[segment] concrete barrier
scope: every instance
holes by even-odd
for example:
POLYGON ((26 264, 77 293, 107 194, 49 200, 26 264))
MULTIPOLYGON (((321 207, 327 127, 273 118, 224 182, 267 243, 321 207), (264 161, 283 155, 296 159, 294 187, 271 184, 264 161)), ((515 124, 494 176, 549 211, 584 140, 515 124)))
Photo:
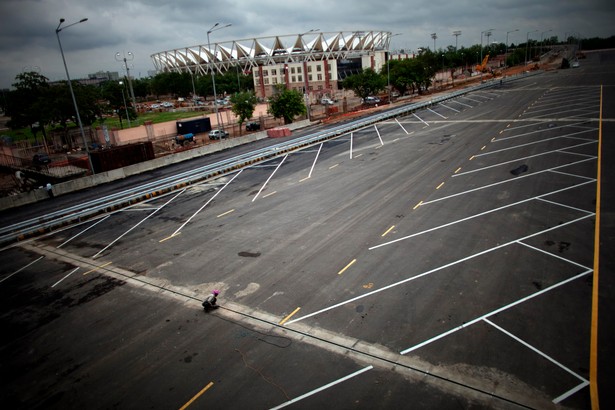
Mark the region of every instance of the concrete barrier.
MULTIPOLYGON (((53 186, 53 193, 57 196, 72 192, 97 186, 110 182, 157 169, 163 167, 234 147, 263 139, 268 138, 267 131, 262 131, 243 136, 222 140, 212 144, 143 162, 125 167, 60 183, 53 186)), ((10 209, 50 198, 44 189, 37 189, 32 191, 0 198, 0 210, 10 209)), ((305 120, 290 124, 286 128, 295 130, 310 125, 310 121, 305 120)))

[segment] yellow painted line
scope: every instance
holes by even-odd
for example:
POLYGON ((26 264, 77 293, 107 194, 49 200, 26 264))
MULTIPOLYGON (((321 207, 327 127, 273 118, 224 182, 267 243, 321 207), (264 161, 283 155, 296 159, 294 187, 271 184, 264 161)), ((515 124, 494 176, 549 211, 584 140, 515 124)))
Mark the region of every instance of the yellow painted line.
POLYGON ((453 173, 457 174, 462 168, 460 167, 453 173))
POLYGON ((340 275, 342 274, 353 265, 356 261, 356 259, 353 259, 351 262, 346 265, 343 269, 338 272, 338 275, 340 275))
POLYGON ((330 167, 328 168, 331 169, 332 169, 338 166, 340 164, 336 164, 330 167))
POLYGON ((276 192, 277 194, 277 191, 273 191, 273 192, 267 194, 262 197, 265 198, 275 194, 276 192))
POLYGON ((216 217, 219 218, 226 215, 231 213, 235 211, 236 210, 232 209, 228 211, 221 214, 216 217))
POLYGON ((508 128, 512 125, 510 124, 509 124, 505 127, 508 128))
POLYGON ((297 307, 295 310, 288 315, 280 322, 279 321, 279 325, 283 325, 285 323, 294 315, 300 310, 300 307, 297 307))
POLYGON ((172 238, 181 234, 181 232, 177 233, 176 233, 169 236, 159 241, 159 243, 165 242, 166 241, 172 238))
POLYGON ((485 149, 486 147, 486 145, 482 147, 481 150, 481 151, 485 149))
MULTIPOLYGON (((504 130, 503 130, 499 132, 499 134, 503 134, 504 130)), ((495 137, 494 138, 495 140, 495 137)), ((493 141, 493 140, 492 139, 492 141, 493 141)))
POLYGON ((395 225, 392 226, 386 231, 380 236, 383 237, 385 236, 392 231, 395 227, 395 225))
POLYGON ((440 188, 446 183, 442 182, 436 187, 436 190, 440 189, 440 188))
POLYGON ((299 182, 303 182, 311 177, 308 177, 310 176, 306 177, 300 180, 299 182))
POLYGON ((82 274, 85 275, 91 273, 97 270, 105 267, 112 263, 113 262, 109 262, 107 263, 92 269, 82 274))
POLYGON ((414 206, 413 210, 414 210, 421 206, 423 202, 424 201, 420 201, 417 205, 414 206))
POLYGON ((473 156, 469 158, 470 161, 474 159, 475 158, 474 154, 473 156))
POLYGON ((213 386, 214 382, 210 382, 200 391, 191 399, 178 410, 183 410, 185 409, 201 396, 206 391, 213 386))
POLYGON ((591 324, 590 347, 590 370, 589 374, 591 406, 592 410, 599 410, 598 381, 597 369, 598 357, 598 308, 599 286, 599 263, 600 241, 600 215, 601 193, 601 161, 602 139, 602 121, 603 89, 601 85, 600 102, 599 129, 598 144, 597 176, 595 225, 594 244, 593 282, 592 291, 592 311, 591 324))

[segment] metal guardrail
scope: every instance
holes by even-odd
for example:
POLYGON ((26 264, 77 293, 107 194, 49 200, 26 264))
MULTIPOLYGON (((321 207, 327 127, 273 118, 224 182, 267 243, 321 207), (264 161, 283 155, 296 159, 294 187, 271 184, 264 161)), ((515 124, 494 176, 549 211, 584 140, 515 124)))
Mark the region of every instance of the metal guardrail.
POLYGON ((48 232, 58 227, 83 220, 101 213, 111 212, 136 203, 189 185, 202 180, 227 173, 240 168, 301 148, 334 138, 341 135, 396 117, 410 114, 416 111, 465 94, 492 87, 502 82, 509 82, 538 73, 534 72, 521 75, 488 82, 451 93, 435 97, 427 101, 411 104, 389 110, 298 138, 200 167, 164 178, 100 198, 89 201, 38 217, 0 228, 0 244, 23 240, 29 237, 48 232))

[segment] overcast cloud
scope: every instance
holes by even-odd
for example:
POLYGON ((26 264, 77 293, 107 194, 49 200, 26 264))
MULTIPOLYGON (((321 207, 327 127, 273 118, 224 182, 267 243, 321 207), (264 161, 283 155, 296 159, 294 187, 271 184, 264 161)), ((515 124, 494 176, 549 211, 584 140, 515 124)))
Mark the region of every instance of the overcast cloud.
POLYGON ((98 71, 115 71, 124 74, 124 64, 115 60, 115 54, 133 52, 130 70, 135 77, 145 77, 154 67, 150 56, 157 52, 207 43, 207 29, 217 22, 233 25, 210 35, 212 42, 276 35, 295 34, 317 29, 323 32, 337 31, 380 30, 403 34, 392 38, 391 49, 415 50, 423 45, 433 48, 431 33, 437 33, 436 48, 456 44, 452 31, 461 30, 458 40, 459 47, 480 43, 480 31, 494 29, 490 41, 505 42, 507 31, 520 30, 509 34, 509 43, 525 42, 528 31, 539 30, 529 35, 531 39, 540 39, 541 33, 550 30, 544 38, 555 35, 562 39, 568 33, 577 32, 583 37, 608 37, 615 34, 615 3, 611 0, 490 0, 486 1, 464 0, 397 1, 359 0, 258 0, 23 0, 0 0, 0 88, 9 88, 19 72, 35 70, 53 81, 66 79, 55 31, 61 17, 66 19, 65 26, 86 17, 88 21, 63 30, 60 35, 71 79, 78 79, 98 71))

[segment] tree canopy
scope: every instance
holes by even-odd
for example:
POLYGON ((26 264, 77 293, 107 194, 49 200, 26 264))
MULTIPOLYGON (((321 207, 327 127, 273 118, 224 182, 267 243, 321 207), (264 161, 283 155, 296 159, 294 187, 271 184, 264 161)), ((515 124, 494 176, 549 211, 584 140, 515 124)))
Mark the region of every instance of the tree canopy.
POLYGON ((268 112, 276 118, 283 118, 285 124, 290 124, 296 116, 306 114, 307 110, 305 104, 303 94, 296 90, 290 90, 282 85, 277 88, 277 93, 272 98, 271 97, 268 112))

